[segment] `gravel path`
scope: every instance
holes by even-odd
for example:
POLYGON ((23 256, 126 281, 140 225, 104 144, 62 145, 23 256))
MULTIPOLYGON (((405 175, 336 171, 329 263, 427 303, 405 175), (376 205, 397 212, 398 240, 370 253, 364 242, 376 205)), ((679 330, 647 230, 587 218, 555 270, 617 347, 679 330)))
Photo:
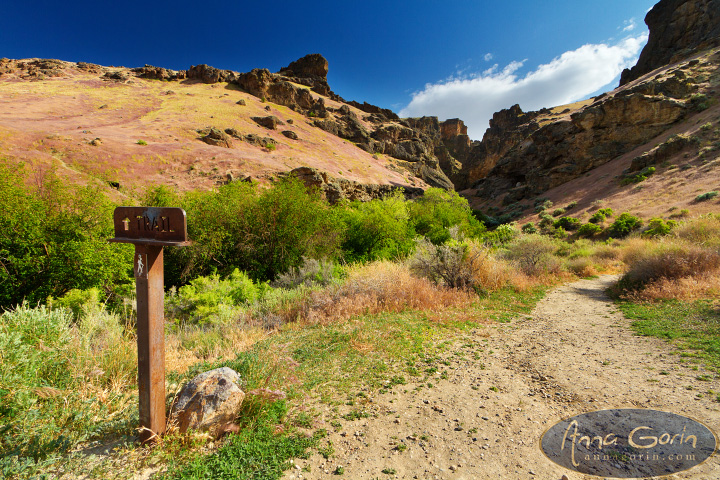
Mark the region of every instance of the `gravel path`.
MULTIPOLYGON (((313 479, 336 478, 361 479, 561 479, 565 474, 569 480, 596 478, 561 468, 543 456, 538 444, 543 433, 559 420, 582 413, 613 408, 650 408, 680 414, 700 420, 716 432, 720 432, 720 404, 714 402, 714 395, 695 396, 700 392, 720 389, 717 381, 699 381, 695 377, 701 373, 671 354, 671 347, 661 340, 633 335, 628 322, 603 293, 618 277, 606 275, 593 280, 582 280, 555 289, 541 301, 531 315, 494 329, 478 329, 459 337, 447 354, 432 388, 415 389, 416 384, 397 386, 386 394, 374 394, 362 407, 373 416, 356 420, 337 419, 339 415, 358 409, 358 405, 341 407, 337 413, 322 405, 316 427, 328 429, 334 452, 327 460, 317 453, 308 460, 295 460, 296 466, 285 474, 285 479, 313 479)), ((664 479, 720 479, 720 459, 717 455, 699 466, 664 479)))

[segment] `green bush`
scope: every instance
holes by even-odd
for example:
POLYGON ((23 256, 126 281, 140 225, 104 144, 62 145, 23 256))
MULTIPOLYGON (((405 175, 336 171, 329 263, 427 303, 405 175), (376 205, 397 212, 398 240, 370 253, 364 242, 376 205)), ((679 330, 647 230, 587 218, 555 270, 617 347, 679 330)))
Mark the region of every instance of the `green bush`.
POLYGON ((598 234, 602 231, 602 227, 593 223, 586 223, 581 226, 578 230, 578 235, 582 237, 591 237, 598 234))
POLYGON ((98 289, 94 287, 86 290, 72 289, 63 296, 52 301, 52 305, 70 310, 77 321, 90 315, 95 314, 103 310, 100 297, 100 293, 98 289))
POLYGON ((521 235, 508 244, 504 254, 507 259, 517 264, 520 269, 527 275, 536 275, 549 272, 557 272, 561 266, 560 260, 552 254, 558 249, 557 240, 538 234, 531 234, 529 235, 521 235))
POLYGON ((198 275, 207 275, 216 271, 222 275, 229 275, 235 268, 245 271, 255 280, 270 280, 302 263, 303 257, 318 258, 334 258, 338 255, 343 227, 336 213, 316 191, 310 191, 297 179, 289 178, 267 188, 244 182, 234 182, 220 187, 217 191, 191 192, 182 197, 182 205, 187 212, 189 237, 195 242, 191 247, 168 249, 166 267, 166 284, 177 286, 198 275))
POLYGON ((621 181, 621 185, 627 185, 633 183, 639 183, 647 179, 650 175, 654 174, 656 170, 654 166, 650 166, 644 168, 637 174, 624 177, 621 181))
POLYGON ((408 203, 408 207, 411 221, 417 234, 425 236, 435 244, 441 244, 451 238, 449 231, 451 227, 458 227, 460 235, 476 238, 485 233, 485 227, 473 214, 466 199, 459 196, 457 192, 436 188, 428 188, 422 197, 408 203))
POLYGON ((219 323, 235 320, 239 315, 241 310, 235 307, 246 306, 260 300, 271 289, 266 282, 254 283, 247 274, 236 269, 226 279, 221 279, 219 275, 201 276, 194 279, 186 285, 182 286, 176 291, 172 288, 166 299, 166 308, 168 315, 176 321, 194 324, 219 323))
POLYGON ((566 211, 564 208, 557 208, 552 212, 552 216, 554 217, 558 217, 563 214, 567 212, 566 211))
POLYGON ((552 224, 556 228, 562 227, 563 229, 571 231, 576 230, 580 228, 581 222, 579 219, 571 217, 561 217, 552 224))
POLYGON ((716 191, 711 191, 700 195, 696 196, 695 200, 696 202, 700 202, 709 200, 718 196, 718 192, 716 191))
POLYGON ((641 234, 644 236, 661 236, 668 235, 670 232, 678 223, 673 220, 668 220, 667 222, 663 219, 658 217, 654 217, 649 220, 649 224, 647 229, 641 234))
POLYGON ((606 217, 604 214, 598 211, 599 212, 596 212, 590 217, 589 222, 595 224, 602 223, 605 221, 606 217))
POLYGON ((53 172, 47 172, 41 177, 37 190, 24 186, 24 170, 0 160, 0 293, 0 307, 11 307, 25 300, 32 304, 44 301, 50 296, 59 297, 72 289, 100 288, 106 293, 112 292, 114 285, 129 283, 132 263, 132 246, 108 243, 114 235, 112 217, 114 206, 97 188, 68 186, 53 172))
POLYGON ((538 229, 537 228, 533 222, 528 222, 522 226, 521 231, 528 234, 537 233, 538 229))
POLYGON ((518 234, 518 232, 513 225, 508 224, 504 224, 499 226, 492 231, 486 232, 482 237, 483 242, 487 245, 492 246, 499 246, 504 245, 512 241, 518 234))
POLYGON ((574 202, 570 202, 565 208, 566 210, 570 210, 576 207, 578 203, 577 201, 572 201, 574 202))
POLYGON ((415 231, 410 218, 408 203, 400 192, 396 193, 383 199, 369 202, 353 202, 339 208, 338 214, 344 226, 344 238, 342 244, 342 249, 348 261, 367 261, 379 259, 388 259, 404 257, 410 253, 414 244, 415 231))
POLYGON ((612 223, 608 229, 609 236, 613 238, 622 238, 627 236, 633 231, 642 227, 643 222, 638 217, 634 216, 627 212, 625 212, 616 218, 615 222, 612 223))

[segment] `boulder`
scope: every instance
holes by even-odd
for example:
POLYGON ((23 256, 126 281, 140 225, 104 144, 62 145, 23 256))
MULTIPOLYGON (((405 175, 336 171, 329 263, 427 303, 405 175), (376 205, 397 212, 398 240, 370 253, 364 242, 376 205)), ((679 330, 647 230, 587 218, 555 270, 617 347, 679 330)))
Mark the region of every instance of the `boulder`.
POLYGON ((227 148, 232 148, 232 141, 229 135, 222 131, 216 128, 211 128, 207 134, 202 137, 202 141, 210 145, 215 146, 219 146, 227 148))
POLYGON ((192 79, 201 80, 203 83, 210 84, 221 82, 230 82, 236 80, 236 74, 229 70, 221 70, 205 64, 195 66, 191 66, 189 70, 187 70, 186 75, 188 79, 192 79))
POLYGON ((278 74, 288 77, 311 78, 318 78, 323 80, 327 80, 328 69, 329 65, 327 60, 320 54, 309 54, 291 63, 286 67, 280 70, 278 74))
POLYGON ((282 125, 283 123, 277 117, 273 116, 267 116, 263 117, 250 117, 253 121, 262 126, 269 129, 274 130, 276 129, 277 125, 282 125))
POLYGON ((298 135, 294 132, 290 130, 286 130, 281 132, 284 136, 291 139, 296 140, 298 139, 298 135))
POLYGON ((245 398, 245 394, 238 385, 240 378, 237 372, 227 367, 223 367, 199 374, 184 386, 172 408, 170 419, 176 421, 181 434, 189 430, 206 431, 212 435, 219 436, 227 430, 229 424, 233 423, 245 398))

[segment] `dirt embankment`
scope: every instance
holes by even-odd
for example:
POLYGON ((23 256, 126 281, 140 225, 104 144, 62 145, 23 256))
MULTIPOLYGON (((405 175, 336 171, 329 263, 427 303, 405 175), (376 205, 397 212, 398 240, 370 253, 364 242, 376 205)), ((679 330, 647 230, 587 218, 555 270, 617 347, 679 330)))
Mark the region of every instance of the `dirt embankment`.
MULTIPOLYGON (((613 305, 603 292, 617 277, 605 276, 591 280, 582 280, 553 290, 530 315, 493 330, 477 330, 459 337, 446 354, 447 376, 440 371, 432 389, 411 383, 371 397, 364 409, 374 415, 354 421, 337 417, 358 408, 343 405, 337 413, 329 407, 319 415, 317 426, 327 428, 335 453, 327 460, 317 453, 308 460, 295 460, 296 466, 285 474, 286 479, 348 478, 353 479, 399 478, 416 479, 559 479, 566 475, 569 480, 597 478, 564 469, 548 460, 538 447, 542 434, 557 421, 580 413, 613 408, 650 408, 688 416, 701 421, 715 431, 720 431, 720 407, 709 394, 699 398, 697 393, 720 389, 716 382, 700 382, 690 364, 681 363, 668 344, 658 339, 634 336, 627 320, 613 305)), ((720 459, 716 456, 693 469, 663 478, 680 479, 720 479, 720 459)))

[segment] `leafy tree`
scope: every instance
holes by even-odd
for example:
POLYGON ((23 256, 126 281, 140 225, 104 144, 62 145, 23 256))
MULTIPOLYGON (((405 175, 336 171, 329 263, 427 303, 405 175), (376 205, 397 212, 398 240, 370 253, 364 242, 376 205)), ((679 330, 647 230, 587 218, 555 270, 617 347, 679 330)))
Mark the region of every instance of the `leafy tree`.
POLYGON ((339 214, 345 228, 342 250, 350 261, 363 260, 388 259, 407 255, 413 249, 415 232, 409 214, 408 203, 399 191, 383 199, 364 203, 355 201, 347 204, 339 208, 339 214))
POLYGON ((32 303, 44 301, 48 296, 58 297, 72 289, 102 288, 107 295, 112 294, 117 285, 129 283, 132 260, 132 246, 108 243, 108 239, 114 236, 112 215, 115 205, 97 188, 65 185, 53 170, 39 176, 35 188, 28 188, 24 182, 25 170, 0 161, 0 306, 9 307, 26 300, 32 303))

